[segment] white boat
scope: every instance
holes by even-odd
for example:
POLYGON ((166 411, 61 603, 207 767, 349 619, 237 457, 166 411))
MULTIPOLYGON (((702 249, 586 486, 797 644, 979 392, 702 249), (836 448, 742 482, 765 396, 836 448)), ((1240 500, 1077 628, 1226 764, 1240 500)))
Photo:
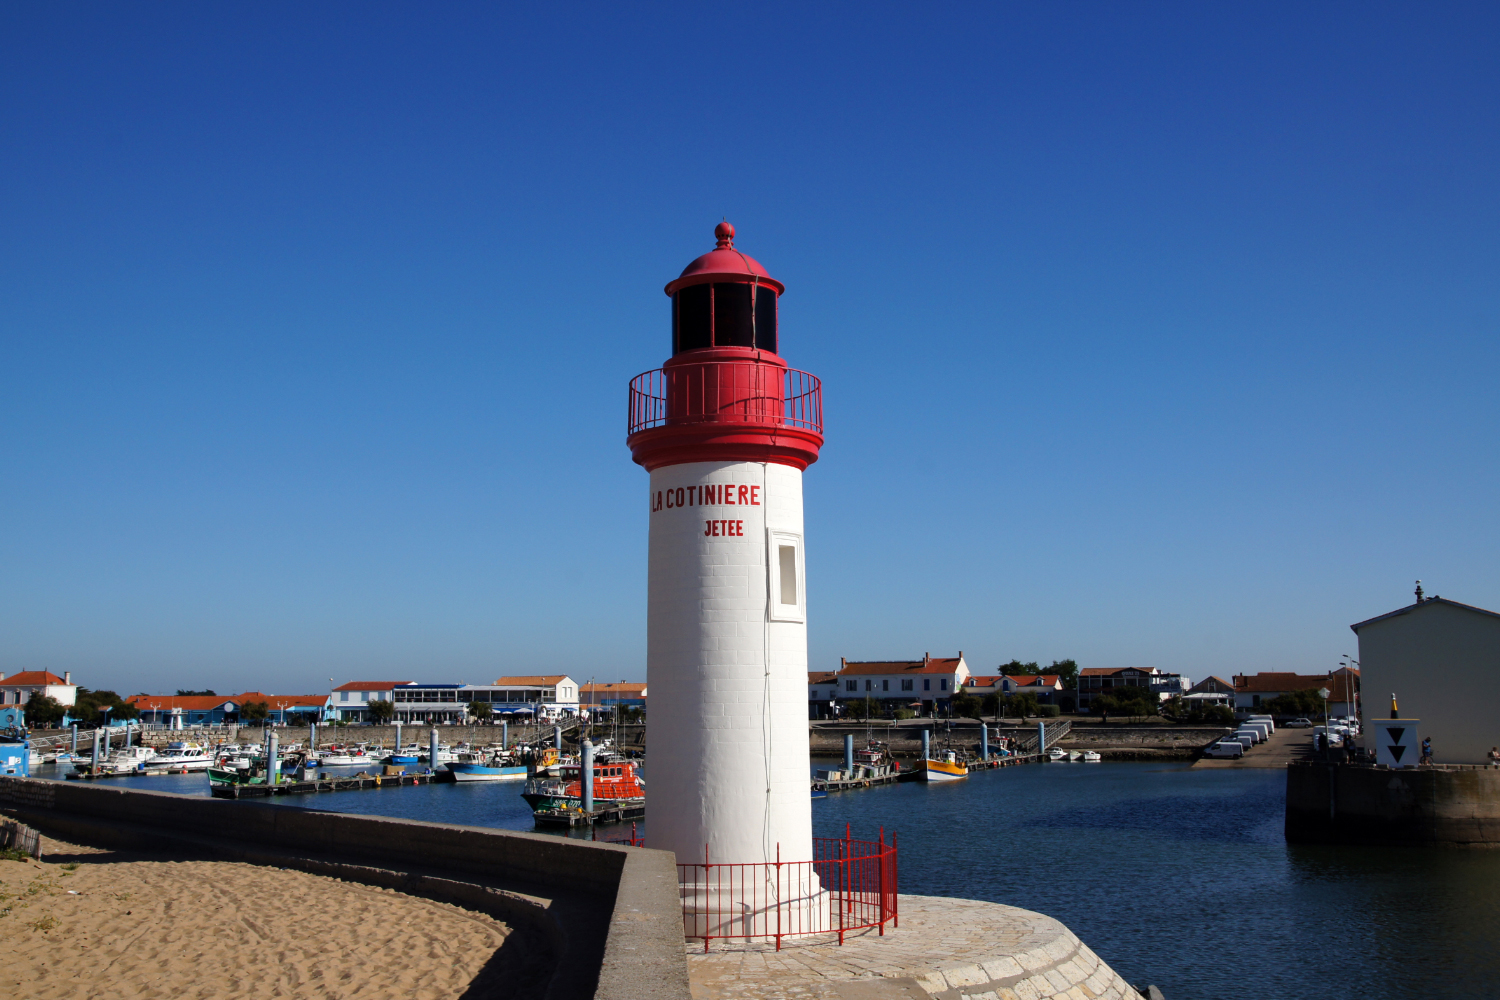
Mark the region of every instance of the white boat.
POLYGON ((1053 761, 1065 761, 1069 759, 1068 752, 1057 747, 1052 747, 1047 752, 1048 758, 1053 761))
POLYGON ((1102 759, 1101 755, 1097 752, 1093 751, 1085 751, 1082 755, 1083 762, 1100 762, 1102 759))
MULTIPOLYGON (((135 746, 113 751, 99 765, 99 772, 122 774, 136 771, 140 765, 155 755, 155 751, 149 747, 135 746)), ((75 769, 87 773, 92 767, 92 756, 74 765, 75 769)))
POLYGON ((216 756, 208 751, 202 745, 183 742, 173 742, 140 765, 142 770, 195 771, 206 770, 215 764, 216 756))
POLYGON ((1077 762, 1082 760, 1083 756, 1082 752, 1074 750, 1069 752, 1068 759, 1072 762, 1077 762))

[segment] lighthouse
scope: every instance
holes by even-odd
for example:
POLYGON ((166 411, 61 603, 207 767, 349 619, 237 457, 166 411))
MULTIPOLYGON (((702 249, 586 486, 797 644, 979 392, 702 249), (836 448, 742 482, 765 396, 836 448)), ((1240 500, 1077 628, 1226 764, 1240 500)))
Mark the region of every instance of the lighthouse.
MULTIPOLYGON (((671 301, 671 356, 662 366, 631 381, 628 443, 634 460, 649 472, 648 653, 651 847, 675 851, 679 864, 804 862, 812 859, 806 690, 808 612, 802 478, 823 445, 820 381, 790 367, 780 354, 779 300, 785 287, 735 244, 735 228, 726 222, 715 227, 716 247, 693 261, 664 288, 671 301)), ((796 893, 803 927, 816 922, 826 905, 814 878, 796 893)), ((706 898, 703 905, 721 913, 725 901, 706 898)))

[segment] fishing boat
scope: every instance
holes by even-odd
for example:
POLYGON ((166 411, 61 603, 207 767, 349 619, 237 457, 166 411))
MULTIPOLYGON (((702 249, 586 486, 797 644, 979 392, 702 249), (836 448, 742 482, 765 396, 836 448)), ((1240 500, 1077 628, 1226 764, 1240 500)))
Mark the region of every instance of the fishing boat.
POLYGON ((1085 751, 1082 756, 1082 762, 1102 762, 1102 757, 1098 752, 1092 751, 1085 751))
MULTIPOLYGON (((625 808, 644 805, 645 785, 634 762, 621 760, 594 764, 593 797, 596 808, 625 808)), ((579 809, 582 802, 582 768, 578 763, 562 765, 560 777, 539 777, 528 780, 521 795, 535 812, 560 809, 579 809)))
POLYGON ((946 781, 968 778, 968 769, 966 764, 958 760, 956 752, 949 750, 941 760, 928 759, 924 761, 923 779, 927 781, 946 781))
POLYGON ((1066 761, 1070 758, 1068 752, 1057 747, 1053 747, 1047 751, 1047 755, 1051 761, 1066 761))
MULTIPOLYGON (((148 747, 136 746, 112 751, 106 759, 101 761, 98 769, 100 774, 124 774, 136 771, 141 764, 155 755, 155 751, 148 747)), ((91 758, 75 765, 75 769, 81 773, 89 773, 93 766, 91 758)))
POLYGON ((444 765, 454 776, 455 780, 460 782, 483 781, 520 780, 527 778, 528 769, 513 752, 499 750, 489 751, 473 751, 457 754, 456 759, 449 761, 444 765))

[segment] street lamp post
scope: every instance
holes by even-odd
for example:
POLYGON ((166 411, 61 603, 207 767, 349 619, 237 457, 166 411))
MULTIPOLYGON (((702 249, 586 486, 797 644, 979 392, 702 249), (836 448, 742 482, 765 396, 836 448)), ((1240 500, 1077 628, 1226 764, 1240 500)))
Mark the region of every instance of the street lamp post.
POLYGON ((1323 739, 1325 760, 1331 759, 1330 744, 1331 732, 1329 724, 1328 699, 1331 692, 1327 687, 1322 687, 1318 692, 1324 701, 1325 713, 1325 721, 1323 739))

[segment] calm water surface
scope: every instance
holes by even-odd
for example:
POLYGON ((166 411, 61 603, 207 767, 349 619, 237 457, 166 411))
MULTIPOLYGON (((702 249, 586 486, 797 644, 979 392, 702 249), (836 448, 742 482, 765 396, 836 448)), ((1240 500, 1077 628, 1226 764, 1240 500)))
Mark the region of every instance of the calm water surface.
MULTIPOLYGON (((882 825, 899 836, 902 891, 983 899, 1034 909, 1058 917, 1131 982, 1159 984, 1170 1000, 1321 1000, 1325 998, 1494 998, 1500 990, 1500 852, 1481 851, 1290 847, 1282 839, 1285 772, 1229 769, 1195 770, 1182 764, 1107 763, 1028 766, 977 773, 964 783, 909 783, 833 795, 812 802, 816 834, 838 836, 848 822, 859 837, 882 825)), ((533 828, 517 783, 473 783, 276 798, 276 806, 383 815, 524 830, 533 828)), ((111 779, 163 791, 208 794, 205 775, 111 779)))

